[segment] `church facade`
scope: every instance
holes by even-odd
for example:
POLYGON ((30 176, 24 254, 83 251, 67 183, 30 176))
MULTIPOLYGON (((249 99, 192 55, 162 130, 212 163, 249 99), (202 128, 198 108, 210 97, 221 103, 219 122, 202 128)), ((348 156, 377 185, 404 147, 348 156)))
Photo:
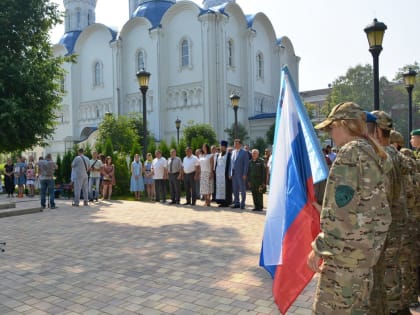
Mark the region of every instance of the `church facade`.
POLYGON ((175 120, 181 119, 180 135, 184 126, 190 123, 206 123, 213 127, 219 139, 226 139, 225 128, 230 128, 234 122, 234 115, 229 96, 233 94, 240 95, 238 121, 246 127, 251 140, 263 137, 274 120, 279 92, 281 67, 287 64, 294 79, 298 83, 299 58, 295 54, 291 40, 286 37, 277 38, 271 23, 265 14, 261 13, 246 16, 235 0, 205 0, 202 7, 190 1, 162 0, 129 0, 130 18, 118 32, 96 21, 95 12, 96 0, 64 0, 65 12, 65 33, 58 44, 53 46, 55 55, 77 54, 77 62, 63 65, 67 73, 62 85, 64 95, 57 129, 49 151, 53 153, 61 153, 86 138, 90 131, 95 130, 106 114, 123 115, 134 113, 141 115, 143 106, 136 75, 139 70, 144 69, 151 73, 146 99, 148 128, 149 132, 158 142, 163 139, 169 141, 177 135, 175 120))

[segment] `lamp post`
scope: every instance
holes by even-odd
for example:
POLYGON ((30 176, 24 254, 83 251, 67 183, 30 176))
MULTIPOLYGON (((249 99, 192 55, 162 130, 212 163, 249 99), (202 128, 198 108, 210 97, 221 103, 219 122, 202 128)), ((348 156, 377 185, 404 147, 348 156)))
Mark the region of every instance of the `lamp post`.
POLYGON ((406 89, 408 93, 409 98, 408 101, 408 143, 410 143, 410 134, 412 130, 412 90, 413 90, 416 79, 416 75, 417 75, 416 71, 415 71, 410 68, 409 68, 407 72, 403 73, 403 76, 406 89))
POLYGON ((238 110, 240 97, 236 94, 232 94, 230 97, 232 107, 234 111, 235 118, 234 129, 234 136, 236 140, 238 137, 238 129, 237 112, 238 110))
POLYGON ((177 117, 176 121, 175 122, 176 127, 177 131, 177 143, 179 146, 179 131, 181 124, 181 120, 177 117))
POLYGON ((146 93, 148 89, 149 81, 150 76, 151 74, 143 69, 139 71, 136 74, 139 85, 139 88, 142 94, 143 98, 143 153, 144 159, 146 159, 147 149, 147 116, 146 97, 146 93))
POLYGON ((373 65, 374 87, 374 110, 379 110, 379 56, 382 50, 382 43, 384 34, 387 27, 384 23, 380 22, 375 18, 372 24, 369 24, 364 30, 367 36, 369 44, 369 50, 373 57, 373 65))

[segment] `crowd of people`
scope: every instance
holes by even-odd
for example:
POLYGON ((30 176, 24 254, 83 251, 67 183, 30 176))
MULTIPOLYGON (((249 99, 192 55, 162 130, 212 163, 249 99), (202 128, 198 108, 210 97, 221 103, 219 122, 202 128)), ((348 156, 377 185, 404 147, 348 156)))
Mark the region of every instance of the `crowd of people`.
MULTIPOLYGON (((410 308, 419 306, 420 250, 420 164, 413 151, 407 148, 403 149, 404 142, 401 135, 393 129, 393 122, 389 114, 383 111, 364 112, 356 103, 346 102, 335 106, 325 121, 314 127, 317 129, 327 131, 339 149, 333 159, 323 195, 323 204, 313 203, 320 211, 321 231, 312 243, 312 250, 307 259, 308 267, 314 271, 320 273, 313 310, 315 314, 370 314, 375 315, 387 314, 411 315, 410 308)), ((411 144, 414 149, 420 149, 420 129, 411 132, 411 144)))
POLYGON ((254 201, 255 211, 263 211, 263 196, 269 179, 268 174, 270 150, 266 150, 264 159, 260 158, 260 153, 256 148, 250 152, 243 147, 240 139, 235 139, 233 147, 229 147, 227 141, 221 141, 220 146, 211 146, 204 144, 193 153, 192 147, 187 147, 185 151, 185 157, 181 159, 174 148, 170 150, 170 157, 164 158, 160 150, 156 150, 154 159, 151 153, 147 153, 145 163, 141 163, 137 153, 131 165, 130 191, 134 193, 135 199, 140 200, 143 192, 152 201, 166 203, 167 193, 166 189, 169 185, 170 204, 181 204, 182 183, 185 191, 185 200, 184 205, 196 205, 197 200, 203 201, 205 206, 210 207, 212 202, 216 202, 220 207, 245 208, 246 192, 250 188, 254 201))

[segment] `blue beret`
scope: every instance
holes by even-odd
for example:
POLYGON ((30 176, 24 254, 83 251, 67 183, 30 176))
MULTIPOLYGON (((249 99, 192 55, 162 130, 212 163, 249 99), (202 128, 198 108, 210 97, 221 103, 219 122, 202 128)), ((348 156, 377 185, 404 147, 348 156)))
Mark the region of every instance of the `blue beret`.
POLYGON ((376 122, 377 118, 376 116, 371 113, 367 111, 365 111, 366 117, 366 121, 367 123, 372 122, 376 122))
POLYGON ((221 141, 221 146, 223 146, 227 147, 228 146, 228 142, 224 140, 221 141))

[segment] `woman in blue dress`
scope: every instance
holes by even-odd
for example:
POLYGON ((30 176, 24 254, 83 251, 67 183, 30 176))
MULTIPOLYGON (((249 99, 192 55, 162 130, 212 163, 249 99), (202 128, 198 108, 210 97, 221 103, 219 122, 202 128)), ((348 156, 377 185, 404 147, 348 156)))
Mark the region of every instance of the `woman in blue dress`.
POLYGON ((143 171, 142 164, 139 160, 139 154, 135 154, 134 159, 134 160, 131 165, 131 176, 130 187, 130 191, 133 192, 136 200, 140 200, 142 190, 143 192, 144 190, 143 171))

